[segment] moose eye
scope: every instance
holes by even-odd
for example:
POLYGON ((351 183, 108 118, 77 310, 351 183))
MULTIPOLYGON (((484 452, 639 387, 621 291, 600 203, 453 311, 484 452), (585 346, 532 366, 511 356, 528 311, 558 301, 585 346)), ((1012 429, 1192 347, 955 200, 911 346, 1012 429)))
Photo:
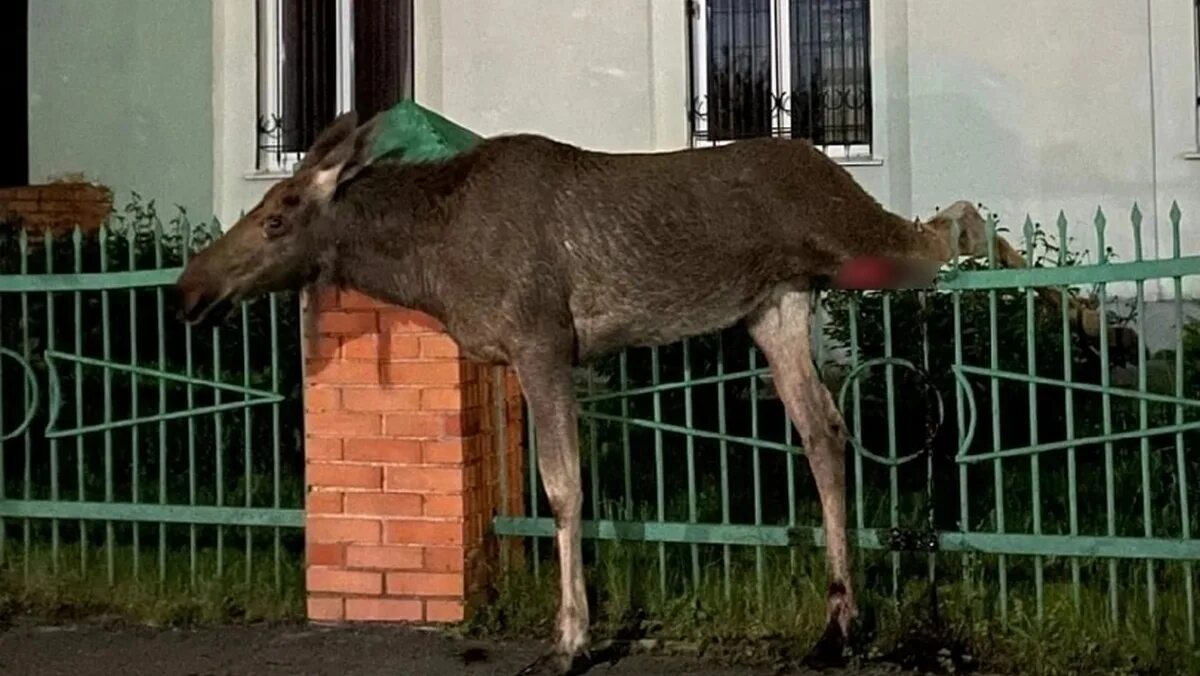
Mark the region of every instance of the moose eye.
POLYGON ((270 217, 265 222, 263 226, 265 235, 269 237, 274 237, 284 234, 287 230, 287 226, 284 220, 279 217, 270 217))

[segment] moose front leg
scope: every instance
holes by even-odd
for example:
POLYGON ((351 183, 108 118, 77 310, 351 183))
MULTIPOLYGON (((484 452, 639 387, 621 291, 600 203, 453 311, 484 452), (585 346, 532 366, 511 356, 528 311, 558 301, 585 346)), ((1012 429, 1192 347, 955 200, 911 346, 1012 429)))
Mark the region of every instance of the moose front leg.
POLYGON ((566 353, 539 353, 515 361, 515 367, 531 412, 536 431, 538 468, 554 515, 560 578, 560 604, 556 623, 557 635, 554 651, 525 669, 520 674, 558 674, 579 673, 590 665, 587 653, 589 618, 582 559, 581 524, 583 498, 577 434, 577 414, 569 360, 566 353))
POLYGON ((799 431, 821 501, 829 578, 827 598, 827 626, 825 634, 810 657, 810 662, 840 662, 852 620, 858 615, 849 567, 845 496, 845 449, 847 437, 843 420, 828 390, 822 382, 812 360, 810 331, 812 304, 810 292, 781 287, 750 319, 749 326, 752 337, 764 354, 771 368, 776 388, 788 415, 799 431))

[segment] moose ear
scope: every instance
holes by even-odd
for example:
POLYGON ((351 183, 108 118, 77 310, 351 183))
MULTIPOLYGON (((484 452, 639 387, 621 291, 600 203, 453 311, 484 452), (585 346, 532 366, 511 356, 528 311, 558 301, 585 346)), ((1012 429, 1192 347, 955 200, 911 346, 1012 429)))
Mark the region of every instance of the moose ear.
POLYGON ((356 112, 350 111, 340 115, 321 132, 308 150, 299 166, 300 170, 314 168, 335 148, 356 132, 358 125, 358 117, 356 112))
MULTIPOLYGON (((322 200, 331 198, 338 186, 354 177, 360 171, 372 162, 371 149, 375 139, 378 116, 367 123, 341 135, 328 151, 314 160, 311 188, 322 200)), ((339 118, 314 146, 320 144, 327 134, 332 139, 339 124, 349 113, 339 118)))

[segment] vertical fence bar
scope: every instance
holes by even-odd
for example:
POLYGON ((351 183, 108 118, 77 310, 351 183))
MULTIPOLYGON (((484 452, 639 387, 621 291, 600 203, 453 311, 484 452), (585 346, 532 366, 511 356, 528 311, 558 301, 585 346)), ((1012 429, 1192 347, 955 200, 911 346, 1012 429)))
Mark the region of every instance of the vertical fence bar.
MULTIPOLYGON (((754 509, 754 525, 761 528, 763 516, 761 468, 761 450, 757 445, 752 449, 754 509)), ((756 587, 758 604, 761 609, 765 599, 765 549, 761 544, 755 547, 756 587)), ((758 403, 758 379, 757 375, 752 375, 750 381, 750 396, 751 438, 757 442, 759 438, 758 403)), ((752 373, 757 370, 757 349, 752 345, 749 349, 749 369, 752 373)))
MULTIPOLYGON (((160 418, 158 426, 158 505, 166 506, 168 497, 167 472, 167 422, 160 418)), ((167 367, 165 331, 165 297, 163 288, 159 286, 155 290, 158 365, 159 370, 165 372, 167 367)), ((165 585, 167 576, 167 527, 165 522, 158 522, 158 574, 160 587, 165 585)), ((156 217, 153 222, 154 254, 154 267, 161 270, 164 266, 163 247, 163 231, 161 221, 156 217)), ((158 377, 158 415, 166 414, 167 402, 166 384, 164 379, 158 377)))
MULTIPOLYGON (((243 459, 244 507, 249 510, 253 505, 252 442, 252 407, 246 406, 243 410, 243 459)), ((249 326, 250 320, 248 305, 243 302, 241 310, 243 386, 249 389, 251 385, 251 368, 249 344, 250 340, 249 326)), ((246 584, 250 583, 253 573, 253 528, 246 525, 244 535, 244 571, 246 584)), ((249 401, 249 393, 243 395, 244 400, 249 401)))
MULTIPOLYGON (((134 504, 141 502, 140 477, 140 425, 134 425, 130 427, 131 481, 131 500, 134 504)), ((137 290, 131 287, 128 292, 130 334, 129 338, 130 364, 138 367, 138 335, 137 290)), ((135 581, 140 579, 140 523, 134 521, 131 525, 132 531, 132 574, 135 581)), ((130 398, 130 414, 133 419, 139 416, 139 376, 132 371, 129 376, 130 398)), ((132 226, 125 233, 127 249, 127 268, 131 271, 137 270, 136 249, 136 234, 132 226)))
MULTIPOLYGON (((1143 515, 1143 533, 1146 538, 1153 537, 1152 505, 1153 499, 1150 471, 1150 437, 1142 436, 1139 441, 1140 451, 1141 479, 1143 515)), ((1143 394, 1147 391, 1146 356, 1145 298, 1144 281, 1140 279, 1135 282, 1136 295, 1135 304, 1137 318, 1138 382, 1138 391, 1143 394)), ((1156 616, 1157 592, 1154 560, 1149 558, 1145 561, 1146 571, 1147 599, 1148 618, 1153 622, 1156 616)), ((1131 223, 1133 227, 1135 254, 1135 260, 1139 262, 1143 259, 1142 232, 1142 212, 1135 202, 1131 212, 1131 223)), ((1140 429, 1145 430, 1149 428, 1148 400, 1139 396, 1138 405, 1140 429)))
MULTIPOLYGON (((188 437, 187 444, 188 468, 188 505, 194 508, 197 503, 196 462, 196 439, 195 416, 188 416, 186 421, 188 437)), ((184 326, 185 338, 185 373, 188 380, 186 387, 186 399, 189 410, 195 409, 195 393, 192 381, 194 377, 194 365, 193 334, 191 324, 184 326)), ((192 587, 197 585, 197 550, 198 538, 197 525, 189 522, 189 580, 192 587)), ((183 230, 181 239, 182 245, 181 258, 184 266, 188 264, 192 242, 191 225, 184 219, 179 219, 180 226, 183 230)))
MULTIPOLYGON (((104 501, 111 504, 115 499, 114 491, 113 438, 111 429, 104 429, 104 501)), ((102 353, 105 362, 110 362, 111 355, 110 294, 107 289, 101 291, 102 353)), ((110 586, 115 584, 115 525, 113 521, 105 520, 106 560, 107 579, 110 586)), ((104 422, 107 426, 112 423, 113 413, 112 370, 106 363, 103 373, 103 385, 104 403, 103 408, 104 422)), ((100 259, 100 273, 107 272, 109 267, 108 252, 109 231, 106 224, 102 224, 99 231, 100 259)))
MULTIPOLYGON (((968 463, 958 463, 959 513, 959 530, 964 533, 971 531, 970 516, 968 463)), ((951 295, 953 319, 954 363, 957 368, 963 366, 962 290, 952 290, 951 295)), ((957 444, 960 453, 967 451, 962 447, 966 440, 966 418, 963 385, 956 382, 955 397, 957 444)), ((961 224, 957 219, 952 221, 950 244, 953 271, 957 274, 960 268, 960 250, 961 224)), ((971 556, 970 552, 964 552, 961 558, 963 584, 969 594, 973 589, 970 566, 971 556)))
MULTIPOLYGON (((665 519, 665 480, 664 453, 664 441, 662 428, 656 426, 655 435, 656 517, 661 524, 665 519)), ((653 399, 653 409, 654 421, 656 425, 662 425, 662 393, 657 389, 661 382, 660 350, 658 346, 652 346, 651 351, 652 383, 655 388, 653 399)), ((658 545, 659 573, 659 582, 660 592, 665 598, 667 586, 667 571, 666 548, 665 543, 660 541, 658 545)))
MULTIPOLYGON (((280 405, 277 401, 271 407, 272 443, 272 507, 278 510, 282 507, 280 424, 280 405)), ((270 374, 272 393, 278 393, 280 388, 278 317, 278 295, 272 292, 268 297, 269 303, 270 364, 270 374)), ((275 526, 273 534, 273 550, 274 582, 277 590, 282 589, 282 546, 281 527, 275 526)))
MULTIPOLYGON (((631 429, 629 424, 630 414, 630 404, 628 396, 622 396, 621 401, 622 421, 621 425, 623 474, 624 484, 622 505, 624 514, 621 518, 626 519, 633 519, 632 476, 631 459, 631 429)), ((622 350, 619 356, 620 387, 623 393, 629 390, 628 374, 628 350, 622 350)))
MULTIPOLYGON (((853 453, 853 458, 855 477, 855 497, 856 527, 861 532, 866 528, 864 494, 863 460, 861 454, 855 449, 853 453)), ((848 310, 848 315, 850 343, 850 362, 852 370, 858 367, 860 363, 859 327, 858 323, 859 307, 857 296, 851 295, 848 310)), ((854 419, 854 434, 857 439, 862 439, 861 379, 856 378, 852 384, 854 419)), ((862 558, 860 549, 860 563, 862 558)))
MULTIPOLYGON (((1184 346, 1183 341, 1184 323, 1182 278, 1177 276, 1173 278, 1176 333, 1175 356, 1175 396, 1181 400, 1184 396, 1184 346)), ((1191 539, 1191 521, 1187 475, 1187 461, 1183 432, 1175 434, 1176 459, 1181 520, 1181 538, 1185 540, 1191 539)), ((1196 645, 1196 617, 1192 561, 1183 561, 1187 623, 1187 633, 1189 645, 1196 645)), ((1181 242, 1180 235, 1181 213, 1177 202, 1173 202, 1170 212, 1172 236, 1172 256, 1176 259, 1181 258, 1181 242)), ((1182 425, 1185 419, 1183 407, 1177 403, 1175 407, 1175 424, 1182 425)))
MULTIPOLYGON (((1032 378, 1037 376, 1035 290, 1031 287, 1025 288, 1026 340, 1027 373, 1032 378)), ((1033 533, 1039 536, 1042 532, 1042 518, 1040 492, 1040 462, 1038 453, 1029 456, 1030 468, 1031 505, 1033 533)), ((1027 387, 1029 426, 1029 444, 1035 447, 1039 442, 1037 385, 1031 381, 1027 387)), ((1034 557, 1036 613, 1038 621, 1044 619, 1045 607, 1044 584, 1044 559, 1039 555, 1034 557)), ((1031 218, 1027 214, 1023 229, 1027 267, 1035 267, 1035 253, 1034 226, 1031 218)))
MULTIPOLYGON (((990 368, 993 373, 990 377, 990 383, 992 418, 992 450, 997 453, 1002 446, 1001 433, 1000 396, 999 380, 994 374, 999 370, 998 335, 998 295, 995 288, 988 291, 989 309, 990 368)), ((1004 533, 1006 529, 1005 522, 1003 474, 1003 460, 999 457, 993 461, 995 527, 996 533, 1004 533)), ((999 554, 998 559, 999 601, 1002 623, 1007 625, 1008 615, 1008 595, 1007 562, 1005 554, 999 554)), ((986 222, 986 231, 989 269, 996 269, 996 220, 990 215, 986 222)))
MULTIPOLYGON (((224 482, 224 429, 222 413, 218 412, 213 414, 214 430, 213 450, 215 482, 215 504, 219 507, 225 506, 224 482)), ((221 381, 221 334, 219 325, 214 325, 211 330, 212 352, 212 380, 221 381)), ((225 529, 223 525, 216 525, 216 575, 220 578, 224 573, 224 541, 225 529)), ((222 391, 218 388, 212 388, 214 405, 222 405, 222 391)))
MULTIPOLYGON (((50 499, 54 502, 60 501, 59 470, 59 456, 58 439, 49 439, 50 483, 50 499)), ((47 291, 45 295, 47 324, 47 350, 55 350, 56 344, 55 297, 53 292, 47 291)), ((60 561, 60 521, 54 518, 51 522, 51 564, 53 573, 58 574, 60 561)), ((47 275, 54 273, 54 248, 56 237, 52 232, 46 230, 43 241, 47 275)), ((0 464, 3 464, 3 454, 0 452, 0 464)))
MULTIPOLYGON (((26 429, 22 435, 23 445, 23 455, 22 498, 27 501, 32 499, 32 443, 30 430, 26 429)), ((29 298, 27 293, 22 291, 21 298, 22 353, 27 364, 31 360, 31 351, 29 327, 30 323, 29 298)), ((32 527, 30 518, 25 518, 22 523, 23 543, 23 577, 28 582, 31 572, 31 549, 32 527)), ((29 261, 28 231, 23 227, 20 231, 18 245, 20 257, 20 269, 22 274, 28 274, 29 261)), ((25 380, 23 388, 24 411, 30 411, 35 404, 29 383, 25 380)))
MULTIPOLYGON (((539 514, 538 472, 537 457, 537 438, 533 416, 527 413, 526 417, 527 425, 528 448, 529 484, 528 490, 530 498, 530 512, 532 518, 537 519, 539 514)), ((533 570, 535 578, 540 576, 540 538, 534 536, 531 540, 533 570)))
MULTIPOLYGON (((688 499, 688 523, 696 523, 698 515, 697 503, 695 455, 695 436, 689 433, 686 437, 688 499)), ((691 382, 692 378, 690 347, 690 340, 685 338, 682 344, 683 376, 683 385, 685 401, 685 427, 690 431, 693 427, 693 395, 691 382)), ((700 587, 700 564, 699 549, 697 544, 691 543, 692 577, 695 590, 698 594, 700 587)))
MULTIPOLYGON (((718 334, 716 372, 717 380, 718 431, 721 436, 719 443, 719 451, 722 525, 730 524, 730 492, 729 488, 727 426, 725 389, 725 358, 723 334, 718 334)), ((730 601, 732 591, 731 587, 732 547, 726 543, 723 547, 723 587, 726 601, 730 601)))
MULTIPOLYGON (((894 391, 895 384, 894 366, 889 362, 885 367, 886 399, 886 417, 888 429, 888 458, 894 461, 897 456, 897 448, 894 391)), ((888 469, 889 473, 889 523, 892 528, 899 527, 899 476, 898 467, 894 464, 890 464, 888 469)), ((884 355, 889 359, 893 357, 891 293, 884 293, 883 301, 884 355)), ((892 594, 894 603, 899 601, 900 573, 900 552, 893 551, 890 555, 892 572, 892 594)))
MULTIPOLYGON (((0 433, 0 502, 4 502, 7 498, 7 478, 3 458, 5 454, 6 440, 2 439, 4 433, 0 433)), ((8 563, 8 540, 6 520, 0 515, 0 567, 8 563)), ((4 395, 2 385, 4 381, 4 359, 0 357, 0 431, 5 429, 5 421, 3 401, 4 395)), ((0 293, 0 342, 3 338, 3 295, 0 293)))
MULTIPOLYGON (((1068 302, 1060 302, 1063 359, 1062 364, 1064 381, 1067 385, 1064 390, 1065 439, 1070 441, 1075 439, 1074 406, 1074 389, 1070 386, 1073 381, 1073 351, 1071 339, 1070 312, 1068 302)), ((1075 536, 1079 534, 1076 450, 1073 445, 1067 448, 1069 529, 1070 535, 1075 536)), ((1064 212, 1060 211, 1057 222, 1059 236, 1058 263, 1060 267, 1068 265, 1067 252, 1068 237, 1067 232, 1068 223, 1064 212)), ((1074 605, 1077 615, 1081 610, 1081 571, 1079 557, 1071 557, 1072 595, 1074 605)), ((1068 288, 1064 286, 1058 289, 1064 300, 1068 298, 1068 288)))
MULTIPOLYGON (((1102 418, 1103 435, 1110 435, 1113 430, 1110 392, 1111 382, 1106 284, 1102 282, 1098 286, 1099 331, 1101 354, 1102 418)), ((1116 535, 1115 487, 1113 445, 1109 440, 1104 445, 1106 492, 1106 508, 1107 534, 1111 537, 1116 535)), ((1110 607, 1110 618, 1114 626, 1119 622, 1118 575, 1116 559, 1109 558, 1108 562, 1110 607)), ((1105 236, 1106 218, 1098 207, 1094 221, 1098 243, 1098 263, 1105 266, 1109 260, 1105 236)))
MULTIPOLYGON (((75 435, 76 445, 78 502, 86 502, 86 464, 83 435, 75 435)), ((83 336, 84 326, 82 314, 82 293, 76 290, 73 294, 73 322, 75 338, 74 347, 76 354, 83 354, 83 336)), ((76 427, 83 427, 83 382, 82 365, 77 361, 73 370, 74 380, 74 402, 76 427)), ((80 573, 83 577, 87 573, 89 544, 86 520, 79 519, 80 541, 80 573)), ((82 245, 82 232, 78 227, 72 230, 73 258, 73 268, 76 273, 82 273, 83 268, 82 245)))

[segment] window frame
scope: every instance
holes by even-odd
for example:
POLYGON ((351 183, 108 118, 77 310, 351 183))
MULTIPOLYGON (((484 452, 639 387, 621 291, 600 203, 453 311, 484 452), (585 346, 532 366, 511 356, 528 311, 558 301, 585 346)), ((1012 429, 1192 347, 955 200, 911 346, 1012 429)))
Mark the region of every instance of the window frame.
MULTIPOLYGON (((256 0, 257 36, 257 79, 256 160, 258 172, 268 174, 291 174, 303 159, 305 152, 281 152, 277 149, 281 133, 279 122, 282 117, 283 85, 282 71, 285 54, 281 54, 284 43, 281 16, 283 0, 256 0)), ((336 0, 336 44, 335 51, 336 73, 336 115, 352 110, 354 98, 354 69, 353 0, 336 0)))
MULTIPOLYGON (((709 0, 685 0, 687 7, 689 82, 688 134, 690 146, 714 146, 732 143, 733 139, 710 140, 707 133, 708 60, 708 30, 709 0)), ((782 136, 781 131, 791 129, 792 110, 785 97, 790 87, 793 49, 790 44, 791 26, 791 5, 795 0, 769 0, 771 19, 771 78, 773 106, 770 136, 782 136)), ((869 117, 871 142, 864 144, 820 144, 815 146, 830 157, 842 161, 873 160, 877 142, 874 114, 869 117)), ((871 21, 866 24, 867 38, 867 49, 865 65, 867 69, 868 94, 874 110, 875 80, 871 73, 874 42, 871 21)), ((875 14, 871 6, 869 16, 875 14)))

